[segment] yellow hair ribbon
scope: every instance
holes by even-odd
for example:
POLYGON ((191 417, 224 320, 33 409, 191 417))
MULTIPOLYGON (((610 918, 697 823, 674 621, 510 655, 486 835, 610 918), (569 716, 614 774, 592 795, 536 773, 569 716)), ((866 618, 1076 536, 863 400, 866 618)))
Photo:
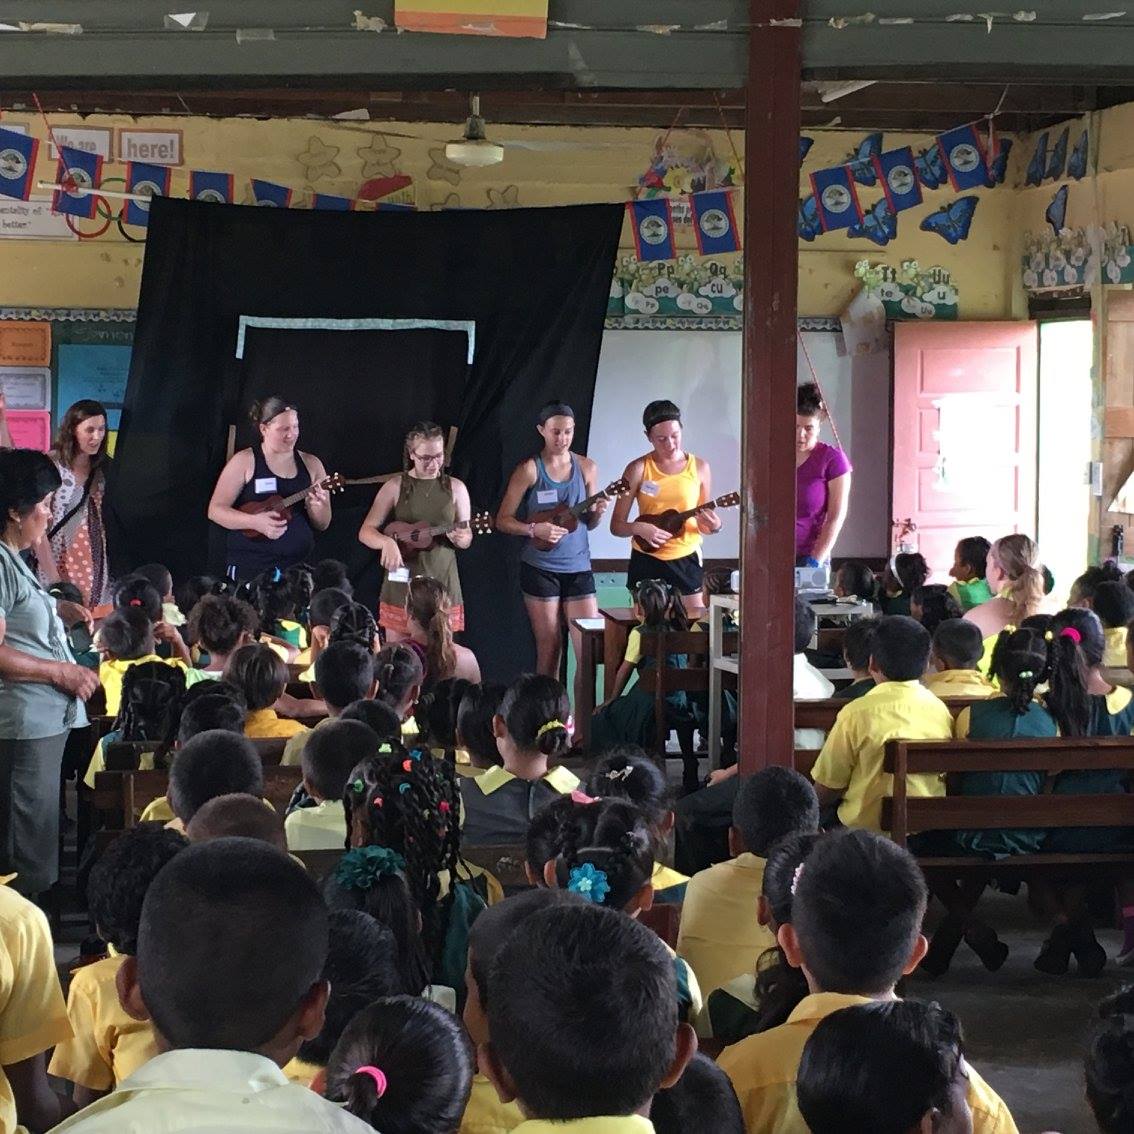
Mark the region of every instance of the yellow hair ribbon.
POLYGON ((1014 625, 1009 624, 1004 627, 1003 632, 1010 634, 1016 633, 1018 628, 1014 625))
POLYGON ((1045 641, 1049 643, 1053 641, 1055 636, 1051 630, 1045 631, 1044 637, 1045 641))
POLYGON ((562 729, 566 730, 566 725, 557 718, 546 723, 539 728, 536 734, 536 740, 540 738, 546 733, 558 729, 562 729))

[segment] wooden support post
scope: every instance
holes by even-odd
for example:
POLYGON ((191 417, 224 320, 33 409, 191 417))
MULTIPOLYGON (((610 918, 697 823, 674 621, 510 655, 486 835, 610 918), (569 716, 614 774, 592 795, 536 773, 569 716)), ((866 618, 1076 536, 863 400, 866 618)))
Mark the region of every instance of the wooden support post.
POLYGON ((791 766, 793 750, 792 660, 794 631, 793 596, 795 493, 796 312, 798 267, 797 228, 802 35, 799 0, 751 0, 745 138, 745 284, 742 393, 742 475, 745 510, 741 549, 740 770, 747 773, 772 764, 791 766))

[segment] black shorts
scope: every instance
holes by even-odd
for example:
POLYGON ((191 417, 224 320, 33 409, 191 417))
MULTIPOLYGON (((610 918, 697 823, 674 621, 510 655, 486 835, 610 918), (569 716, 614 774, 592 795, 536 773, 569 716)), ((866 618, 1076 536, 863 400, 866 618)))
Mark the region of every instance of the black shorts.
POLYGON ((630 555, 626 585, 633 595, 639 582, 649 579, 657 579, 673 586, 681 596, 687 596, 702 593, 704 570, 700 555, 696 552, 674 560, 662 560, 634 549, 630 555))
POLYGON ((558 572, 543 570, 523 561, 520 566, 520 584, 523 595, 539 600, 556 600, 567 601, 594 597, 596 593, 593 571, 569 572, 558 572))

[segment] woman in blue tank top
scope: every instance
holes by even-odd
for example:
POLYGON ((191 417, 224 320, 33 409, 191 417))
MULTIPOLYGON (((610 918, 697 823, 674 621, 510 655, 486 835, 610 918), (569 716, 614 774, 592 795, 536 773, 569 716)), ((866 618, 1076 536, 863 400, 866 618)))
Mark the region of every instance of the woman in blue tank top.
POLYGON ((238 510, 243 504, 276 496, 285 498, 326 479, 326 471, 319 458, 295 449, 300 427, 297 408, 279 396, 272 396, 252 405, 250 417, 259 429, 261 443, 238 452, 227 462, 218 479, 208 508, 208 518, 227 530, 226 565, 229 576, 242 582, 273 568, 285 569, 309 558, 314 545, 314 531, 325 531, 331 520, 330 496, 324 488, 314 486, 302 502, 291 507, 289 520, 277 512, 247 513, 238 510), (254 530, 265 538, 252 539, 243 534, 244 530, 254 530))
POLYGON ((561 645, 561 618, 566 618, 577 659, 581 636, 572 626, 573 619, 599 616, 587 532, 598 525, 609 501, 602 494, 580 517, 574 531, 535 517, 559 506, 575 507, 599 492, 597 464, 591 459, 571 452, 575 423, 573 409, 562 403, 551 403, 541 410, 538 430, 544 442, 541 453, 520 463, 512 473, 496 518, 496 529, 526 539, 521 558, 521 588, 536 642, 538 673, 554 677, 559 673, 561 645))

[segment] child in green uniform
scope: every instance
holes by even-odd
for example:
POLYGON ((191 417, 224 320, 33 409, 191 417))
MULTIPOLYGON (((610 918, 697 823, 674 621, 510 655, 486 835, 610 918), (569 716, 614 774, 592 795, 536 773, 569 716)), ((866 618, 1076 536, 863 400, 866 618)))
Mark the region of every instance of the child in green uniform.
POLYGON ((992 592, 985 578, 988 555, 992 545, 984 537, 974 536, 960 540, 956 546, 953 566, 948 574, 955 580, 948 589, 965 612, 992 598, 992 592))

